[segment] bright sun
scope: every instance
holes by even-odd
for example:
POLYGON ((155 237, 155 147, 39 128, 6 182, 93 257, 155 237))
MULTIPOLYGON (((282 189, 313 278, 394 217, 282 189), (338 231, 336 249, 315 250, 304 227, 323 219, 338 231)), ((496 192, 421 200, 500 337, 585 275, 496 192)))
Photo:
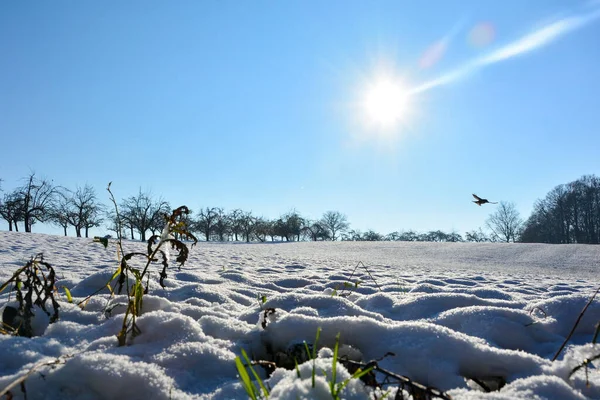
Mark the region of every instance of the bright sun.
POLYGON ((368 86, 364 98, 363 107, 369 122, 381 128, 388 129, 394 128, 401 123, 406 121, 409 95, 408 89, 401 80, 388 77, 380 77, 368 86))

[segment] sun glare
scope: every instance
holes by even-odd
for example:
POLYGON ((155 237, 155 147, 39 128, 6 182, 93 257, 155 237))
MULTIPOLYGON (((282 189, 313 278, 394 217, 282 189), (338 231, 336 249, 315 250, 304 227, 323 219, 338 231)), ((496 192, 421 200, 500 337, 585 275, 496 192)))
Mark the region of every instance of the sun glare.
POLYGON ((398 79, 387 77, 380 77, 367 87, 364 99, 364 111, 370 123, 375 125, 380 128, 388 129, 397 127, 400 123, 405 122, 408 105, 409 93, 403 82, 398 79))

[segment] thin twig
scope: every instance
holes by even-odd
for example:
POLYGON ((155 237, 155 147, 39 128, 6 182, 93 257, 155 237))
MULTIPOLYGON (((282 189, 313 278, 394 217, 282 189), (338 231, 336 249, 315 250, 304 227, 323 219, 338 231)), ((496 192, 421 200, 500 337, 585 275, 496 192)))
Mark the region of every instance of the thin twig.
POLYGON ((439 398, 445 400, 452 400, 451 396, 440 390, 432 387, 426 386, 417 382, 412 381, 411 379, 405 376, 396 374, 379 367, 376 361, 372 361, 366 364, 341 358, 337 359, 348 369, 348 365, 362 369, 370 368, 374 371, 386 376, 380 386, 398 384, 403 388, 407 385, 413 393, 426 396, 425 399, 439 398), (397 381, 393 383, 390 379, 397 381))
MULTIPOLYGON (((584 367, 585 367, 587 371, 587 366, 594 361, 598 359, 600 359, 600 354, 588 359, 586 359, 580 364, 573 369, 572 370, 569 375, 569 379, 570 379, 572 375, 580 369, 584 367)), ((586 380, 587 382, 587 377, 586 380)))
MULTIPOLYGON (((360 265, 366 270, 369 276, 373 281, 376 285, 378 287, 379 291, 382 291, 381 287, 371 274, 367 267, 364 265, 362 261, 359 261, 352 272, 350 276, 349 281, 351 282, 354 275, 357 269, 360 265)), ((343 287, 345 288, 341 291, 340 295, 341 297, 344 293, 347 287, 343 287)))
POLYGON ((563 343, 557 352, 552 359, 552 361, 555 361, 558 357, 570 339, 574 333, 578 325, 587 309, 591 304, 600 290, 600 286, 598 288, 589 300, 582 310, 577 319, 573 327, 563 343))
POLYGON ((593 344, 596 344, 598 337, 598 336, 600 332, 600 320, 596 325, 596 327, 594 335, 592 341, 593 344))
POLYGON ((375 283, 380 291, 382 291, 381 287, 371 274, 367 267, 361 261, 360 263, 367 272, 370 277, 375 283))
POLYGON ((40 362, 32 367, 28 372, 22 375, 16 379, 3 389, 0 392, 0 397, 5 395, 12 389, 18 385, 22 385, 25 381, 29 377, 35 372, 39 369, 43 367, 53 365, 57 365, 66 362, 66 359, 74 356, 70 355, 66 355, 57 358, 51 361, 40 362))

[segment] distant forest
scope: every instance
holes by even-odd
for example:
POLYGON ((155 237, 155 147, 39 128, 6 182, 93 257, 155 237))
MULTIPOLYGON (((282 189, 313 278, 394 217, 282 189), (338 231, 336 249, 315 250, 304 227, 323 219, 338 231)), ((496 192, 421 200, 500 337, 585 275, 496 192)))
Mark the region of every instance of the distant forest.
MULTIPOLYGON (((464 236, 456 232, 431 231, 423 233, 407 230, 383 234, 370 230, 363 232, 351 228, 346 216, 340 211, 327 211, 318 219, 305 218, 294 209, 275 219, 270 219, 239 209, 227 211, 218 207, 207 207, 196 210, 189 216, 188 222, 192 232, 206 241, 235 241, 254 242, 277 241, 406 241, 449 242, 506 242, 577 243, 600 244, 600 179, 593 175, 586 175, 576 181, 560 185, 551 190, 546 197, 535 202, 532 214, 526 221, 521 218, 514 203, 503 202, 493 207, 484 227, 468 232, 464 236)), ((77 237, 88 236, 90 229, 103 226, 116 233, 120 225, 121 235, 126 238, 146 240, 148 233, 154 234, 162 231, 165 221, 163 216, 171 211, 171 205, 162 198, 140 190, 138 194, 115 202, 118 206, 120 224, 113 206, 109 207, 99 201, 95 189, 88 185, 73 190, 55 185, 51 181, 32 173, 23 179, 23 185, 11 191, 0 190, 3 194, 0 200, 0 217, 7 222, 9 230, 31 232, 35 223, 43 223, 61 227, 65 237, 71 229, 77 237)))
POLYGON ((524 224, 520 236, 521 242, 564 243, 575 243, 600 244, 600 179, 593 175, 586 175, 575 181, 557 186, 547 194, 545 198, 536 201, 532 214, 524 224))

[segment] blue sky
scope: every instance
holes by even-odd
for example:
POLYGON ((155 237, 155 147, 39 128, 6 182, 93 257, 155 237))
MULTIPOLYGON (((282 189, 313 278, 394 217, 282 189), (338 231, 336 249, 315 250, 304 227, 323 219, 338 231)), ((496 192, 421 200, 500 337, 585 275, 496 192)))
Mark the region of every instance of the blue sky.
POLYGON ((0 126, 1 144, 0 173, 5 191, 14 188, 31 170, 69 188, 90 183, 107 204, 106 184, 110 181, 118 199, 146 189, 178 206, 240 208, 272 219, 294 208, 307 217, 316 218, 329 209, 345 213, 354 229, 388 232, 411 229, 422 231, 436 229, 463 232, 483 226, 493 207, 478 207, 472 203, 471 192, 491 200, 515 202, 524 219, 530 214, 534 202, 558 184, 574 180, 585 174, 600 174, 600 114, 597 109, 600 86, 600 4, 596 2, 532 1, 460 1, 418 2, 368 1, 207 1, 3 2, 0 6, 0 126), (402 81, 407 95, 397 124, 383 128, 365 118, 365 93, 383 75, 402 81), (488 36, 473 44, 473 30, 484 26, 488 36), (443 50, 425 67, 423 56, 436 47, 443 50))

